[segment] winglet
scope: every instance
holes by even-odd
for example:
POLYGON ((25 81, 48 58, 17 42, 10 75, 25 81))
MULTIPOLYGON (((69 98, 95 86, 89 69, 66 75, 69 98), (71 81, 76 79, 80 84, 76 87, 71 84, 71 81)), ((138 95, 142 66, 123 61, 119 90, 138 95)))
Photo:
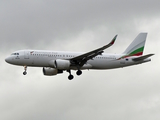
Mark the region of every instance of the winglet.
POLYGON ((116 35, 112 40, 110 43, 112 45, 113 45, 118 35, 116 35))
POLYGON ((110 43, 106 45, 101 48, 99 48, 103 50, 113 45, 118 35, 116 35, 111 41, 110 43))

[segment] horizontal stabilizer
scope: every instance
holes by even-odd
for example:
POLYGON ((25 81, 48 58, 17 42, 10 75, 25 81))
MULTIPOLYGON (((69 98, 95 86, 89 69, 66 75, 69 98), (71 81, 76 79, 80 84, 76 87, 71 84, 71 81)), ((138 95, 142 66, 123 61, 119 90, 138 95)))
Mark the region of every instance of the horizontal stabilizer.
POLYGON ((145 59, 154 55, 155 54, 149 54, 147 55, 146 55, 135 58, 131 59, 134 61, 140 61, 145 59))

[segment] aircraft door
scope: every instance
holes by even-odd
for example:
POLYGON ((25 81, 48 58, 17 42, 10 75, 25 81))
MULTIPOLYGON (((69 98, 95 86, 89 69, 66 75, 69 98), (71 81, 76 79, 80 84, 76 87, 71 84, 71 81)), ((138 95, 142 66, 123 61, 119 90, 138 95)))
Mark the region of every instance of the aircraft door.
POLYGON ((24 51, 24 57, 25 59, 29 59, 29 52, 28 51, 24 51))

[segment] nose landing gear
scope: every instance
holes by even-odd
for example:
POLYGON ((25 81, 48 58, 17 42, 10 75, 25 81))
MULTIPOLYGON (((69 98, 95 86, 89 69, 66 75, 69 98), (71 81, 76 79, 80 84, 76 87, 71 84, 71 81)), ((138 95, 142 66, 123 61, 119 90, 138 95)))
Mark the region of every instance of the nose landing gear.
POLYGON ((27 72, 27 66, 24 66, 24 70, 23 75, 26 75, 27 74, 26 70, 27 72))

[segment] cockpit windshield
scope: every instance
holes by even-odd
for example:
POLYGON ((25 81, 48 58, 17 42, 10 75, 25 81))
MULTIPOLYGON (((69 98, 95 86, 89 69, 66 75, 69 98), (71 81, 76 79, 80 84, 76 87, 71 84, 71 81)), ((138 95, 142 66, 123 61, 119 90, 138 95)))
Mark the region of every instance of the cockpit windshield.
POLYGON ((13 53, 10 55, 19 55, 19 53, 13 53))

